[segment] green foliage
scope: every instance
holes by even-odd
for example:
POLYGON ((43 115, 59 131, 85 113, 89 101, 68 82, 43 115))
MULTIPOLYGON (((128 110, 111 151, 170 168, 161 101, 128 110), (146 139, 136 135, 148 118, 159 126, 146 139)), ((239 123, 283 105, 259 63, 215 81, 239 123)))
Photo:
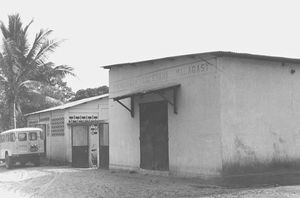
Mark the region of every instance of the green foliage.
POLYGON ((70 101, 74 101, 86 98, 100 95, 105 94, 109 92, 109 90, 108 86, 104 85, 105 86, 101 86, 97 88, 95 88, 81 89, 76 92, 75 95, 70 101))
POLYGON ((52 40, 48 38, 52 32, 52 30, 41 30, 36 35, 32 44, 29 43, 27 37, 27 32, 33 21, 24 27, 19 14, 8 16, 8 27, 1 21, 0 28, 3 36, 2 45, 0 53, 0 111, 0 120, 2 128, 12 127, 13 119, 14 105, 15 103, 18 122, 18 126, 24 125, 23 113, 26 113, 59 104, 66 99, 72 97, 73 93, 62 80, 68 74, 73 75, 73 68, 65 65, 56 65, 52 62, 48 61, 49 55, 54 52, 56 48, 60 45, 62 41, 52 40))

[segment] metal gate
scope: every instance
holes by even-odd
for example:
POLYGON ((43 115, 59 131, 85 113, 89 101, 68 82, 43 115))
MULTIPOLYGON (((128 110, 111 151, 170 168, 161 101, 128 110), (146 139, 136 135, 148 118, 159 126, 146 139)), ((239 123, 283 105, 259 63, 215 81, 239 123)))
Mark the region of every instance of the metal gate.
POLYGON ((89 167, 89 153, 88 148, 89 150, 88 133, 88 126, 72 126, 72 166, 75 167, 80 167, 84 168, 85 167, 89 167))
POLYGON ((168 142, 168 109, 167 102, 163 101, 161 102, 156 102, 140 104, 140 156, 141 162, 140 167, 144 169, 157 170, 169 170, 169 165, 168 142))

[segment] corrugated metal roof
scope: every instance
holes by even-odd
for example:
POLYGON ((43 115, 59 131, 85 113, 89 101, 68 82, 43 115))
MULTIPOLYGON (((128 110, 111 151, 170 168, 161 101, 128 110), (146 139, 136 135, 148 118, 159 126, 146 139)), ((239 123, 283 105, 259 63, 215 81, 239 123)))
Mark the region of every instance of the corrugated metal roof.
POLYGON ((62 105, 50 108, 39 111, 34 112, 24 115, 27 116, 32 115, 40 113, 43 113, 56 110, 62 110, 76 106, 82 104, 96 100, 101 99, 107 97, 108 97, 109 94, 103 94, 105 95, 101 95, 87 98, 79 100, 72 102, 67 103, 62 105))
POLYGON ((102 66, 103 68, 108 69, 115 67, 133 64, 145 63, 151 61, 156 61, 172 59, 176 58, 192 56, 203 55, 210 55, 218 57, 226 56, 231 57, 247 58, 251 59, 255 59, 271 61, 285 62, 292 63, 300 63, 300 59, 283 57, 275 56, 261 55, 245 53, 241 53, 226 51, 211 51, 213 52, 208 52, 192 54, 183 55, 168 57, 154 59, 142 61, 132 62, 116 64, 112 65, 102 66))
POLYGON ((11 132, 15 132, 28 131, 39 131, 43 130, 39 128, 27 127, 25 128, 20 128, 12 129, 5 131, 1 132, 1 134, 3 134, 11 132))
POLYGON ((162 86, 154 87, 146 89, 137 90, 131 93, 115 97, 112 99, 118 100, 126 98, 137 95, 143 95, 148 93, 152 93, 156 91, 157 91, 161 90, 160 91, 169 89, 171 88, 180 87, 180 84, 176 83, 177 84, 169 84, 162 86))

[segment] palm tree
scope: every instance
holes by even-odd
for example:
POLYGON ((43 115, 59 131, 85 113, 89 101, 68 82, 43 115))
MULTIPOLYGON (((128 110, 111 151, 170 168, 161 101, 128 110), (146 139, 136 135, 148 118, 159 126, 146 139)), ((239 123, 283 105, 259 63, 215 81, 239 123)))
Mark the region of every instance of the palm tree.
POLYGON ((60 45, 62 41, 53 40, 47 39, 52 32, 52 30, 45 30, 41 29, 36 35, 32 44, 30 45, 27 38, 27 31, 33 21, 32 21, 24 27, 19 14, 18 14, 8 16, 8 26, 1 22, 0 27, 3 37, 2 52, 0 52, 0 89, 5 90, 6 103, 9 109, 10 127, 16 128, 16 112, 21 114, 21 109, 20 105, 22 98, 21 96, 31 93, 31 95, 37 95, 40 97, 45 97, 41 92, 41 87, 50 86, 56 86, 57 82, 68 74, 74 75, 72 72, 74 68, 64 65, 57 66, 52 62, 48 62, 48 56, 55 51, 56 48, 60 45))

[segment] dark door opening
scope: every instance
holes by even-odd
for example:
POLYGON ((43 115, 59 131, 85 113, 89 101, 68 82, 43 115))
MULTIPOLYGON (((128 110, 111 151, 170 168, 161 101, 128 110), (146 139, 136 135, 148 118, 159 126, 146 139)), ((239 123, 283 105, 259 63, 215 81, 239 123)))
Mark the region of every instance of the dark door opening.
POLYGON ((156 102, 140 104, 140 156, 141 162, 140 167, 144 169, 155 170, 169 170, 169 165, 168 142, 168 107, 167 102, 163 101, 161 102, 156 102))
POLYGON ((100 162, 99 164, 101 168, 109 168, 109 127, 108 123, 104 123, 99 125, 99 157, 100 162))
POLYGON ((73 126, 72 129, 72 166, 75 167, 80 167, 82 168, 89 167, 89 162, 88 157, 89 159, 88 144, 88 127, 86 126, 73 126))
POLYGON ((39 124, 35 126, 42 129, 42 133, 39 135, 41 135, 41 139, 44 140, 44 154, 46 157, 47 150, 46 152, 47 144, 46 146, 47 141, 46 140, 47 137, 46 132, 47 134, 46 128, 47 130, 46 124, 39 124))

